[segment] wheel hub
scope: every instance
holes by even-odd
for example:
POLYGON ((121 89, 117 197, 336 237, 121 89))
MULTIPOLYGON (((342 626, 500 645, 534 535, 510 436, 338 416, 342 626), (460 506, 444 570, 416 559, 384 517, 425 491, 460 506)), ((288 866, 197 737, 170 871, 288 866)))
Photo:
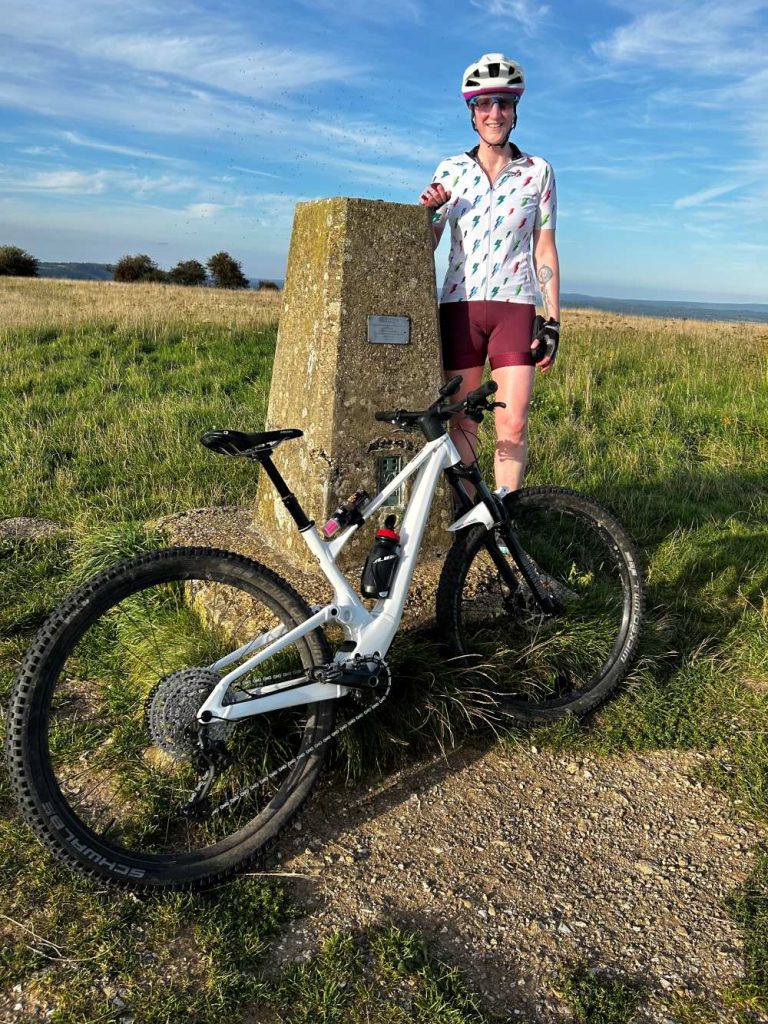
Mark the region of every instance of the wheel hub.
MULTIPOLYGON (((190 668, 180 670, 167 676, 158 683, 147 700, 145 710, 147 725, 154 744, 176 760, 193 760, 199 751, 198 738, 200 726, 197 720, 197 711, 221 679, 218 673, 206 668, 190 668)), ((233 734, 235 722, 213 721, 205 726, 210 740, 216 743, 224 743, 233 734)))

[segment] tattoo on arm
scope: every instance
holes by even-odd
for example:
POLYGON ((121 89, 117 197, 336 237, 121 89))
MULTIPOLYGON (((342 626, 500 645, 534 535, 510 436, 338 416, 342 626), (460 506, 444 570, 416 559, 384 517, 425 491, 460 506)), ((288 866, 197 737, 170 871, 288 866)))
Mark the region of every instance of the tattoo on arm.
POLYGON ((549 311, 548 290, 547 285, 554 276, 552 270, 549 266, 545 265, 538 269, 537 277, 546 315, 549 316, 549 311))

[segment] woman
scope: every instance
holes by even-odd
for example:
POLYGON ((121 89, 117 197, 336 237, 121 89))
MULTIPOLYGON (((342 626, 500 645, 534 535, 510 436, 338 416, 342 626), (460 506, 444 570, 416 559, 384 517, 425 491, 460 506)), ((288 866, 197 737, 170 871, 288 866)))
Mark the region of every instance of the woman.
MULTIPOLYGON (((435 248, 448 221, 451 227, 451 252, 440 304, 440 324, 445 379, 460 373, 463 379, 456 401, 480 385, 486 358, 499 388, 494 398, 507 406, 496 410, 495 478, 497 487, 505 486, 512 490, 521 487, 527 456, 527 420, 536 362, 542 371, 548 370, 555 360, 559 338, 559 267, 555 239, 556 201, 555 179, 551 166, 541 158, 523 153, 508 139, 516 123, 517 104, 525 88, 522 66, 501 54, 486 54, 464 72, 461 88, 480 142, 472 151, 442 160, 419 202, 437 211, 432 219, 435 248), (535 312, 534 266, 547 318, 533 336, 535 312)), ((465 463, 475 460, 477 423, 461 416, 452 425, 452 436, 465 463)))

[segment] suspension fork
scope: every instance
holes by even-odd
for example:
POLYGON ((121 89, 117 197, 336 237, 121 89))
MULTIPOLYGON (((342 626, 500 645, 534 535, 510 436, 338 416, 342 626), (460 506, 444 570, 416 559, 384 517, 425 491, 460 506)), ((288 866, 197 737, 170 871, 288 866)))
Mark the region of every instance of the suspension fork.
MULTIPOLYGON (((537 570, 520 543, 514 530, 506 507, 502 499, 491 491, 483 477, 476 462, 469 465, 460 463, 445 470, 445 474, 464 509, 469 510, 478 500, 483 502, 489 510, 501 536, 504 541, 521 576, 541 611, 551 615, 562 611, 562 605, 543 589, 537 570), (477 498, 473 503, 464 485, 465 480, 474 485, 477 498)), ((513 593, 520 588, 520 581, 499 549, 495 530, 488 530, 485 542, 486 549, 502 579, 513 593)))

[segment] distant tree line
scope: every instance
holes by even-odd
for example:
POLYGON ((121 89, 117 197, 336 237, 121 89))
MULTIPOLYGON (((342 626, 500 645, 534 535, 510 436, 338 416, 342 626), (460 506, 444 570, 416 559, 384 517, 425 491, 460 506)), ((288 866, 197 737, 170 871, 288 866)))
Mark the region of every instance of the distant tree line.
MULTIPOLYGON (((224 250, 211 256, 204 265, 196 260, 179 261, 170 271, 163 271, 147 254, 125 255, 111 268, 115 282, 160 282, 186 286, 206 286, 210 284, 217 288, 238 289, 249 288, 249 282, 243 272, 241 263, 224 250)), ((0 276, 38 277, 39 260, 18 246, 0 246, 0 276)), ((263 280, 258 283, 258 289, 278 290, 279 286, 274 282, 263 280)))
MULTIPOLYGON (((124 256, 112 267, 114 280, 120 282, 165 282, 185 286, 204 286, 211 284, 216 288, 238 289, 249 288, 249 282, 243 272, 241 263, 224 250, 211 256, 204 265, 196 260, 179 261, 169 272, 163 270, 146 254, 124 256)), ((277 285, 272 282, 260 281, 258 287, 262 289, 278 289, 277 285)))

